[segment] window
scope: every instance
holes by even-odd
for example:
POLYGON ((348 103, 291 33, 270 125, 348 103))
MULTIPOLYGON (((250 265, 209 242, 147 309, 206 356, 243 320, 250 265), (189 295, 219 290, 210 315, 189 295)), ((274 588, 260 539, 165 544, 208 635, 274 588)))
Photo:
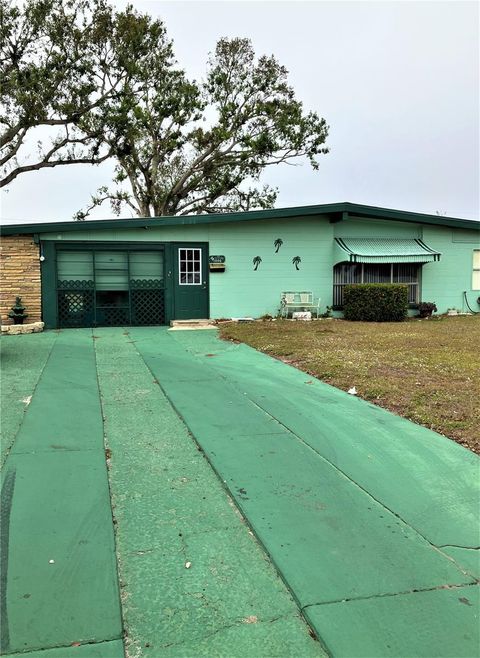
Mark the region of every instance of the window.
POLYGON ((473 250, 473 262, 472 285, 472 290, 480 290, 480 250, 473 250))
MULTIPOLYGON (((333 276, 333 303, 334 307, 343 307, 343 294, 344 286, 348 284, 363 283, 402 283, 408 285, 408 300, 409 304, 417 304, 419 300, 419 287, 420 271, 421 265, 416 263, 374 264, 348 263, 346 262, 335 265, 333 276)), ((479 283, 480 281, 480 258, 479 260, 479 283)))
POLYGON ((162 288, 164 285, 164 256, 163 251, 151 251, 131 252, 129 255, 129 274, 131 282, 143 288, 152 287, 162 288))
POLYGON ((186 248, 181 248, 178 250, 179 258, 179 285, 201 285, 201 249, 197 248, 188 249, 186 248))
POLYGON ((95 286, 97 291, 128 291, 128 253, 121 251, 94 251, 95 275, 95 286))

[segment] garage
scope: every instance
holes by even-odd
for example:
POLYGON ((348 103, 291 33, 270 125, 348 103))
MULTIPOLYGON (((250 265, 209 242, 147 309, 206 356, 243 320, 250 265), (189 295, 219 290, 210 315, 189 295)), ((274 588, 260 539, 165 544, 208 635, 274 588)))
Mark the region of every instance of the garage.
POLYGON ((165 325, 172 319, 179 319, 208 317, 208 299, 206 263, 206 250, 204 245, 147 243, 143 245, 119 243, 57 243, 55 251, 55 304, 56 326, 63 328, 105 326, 124 326, 165 325))

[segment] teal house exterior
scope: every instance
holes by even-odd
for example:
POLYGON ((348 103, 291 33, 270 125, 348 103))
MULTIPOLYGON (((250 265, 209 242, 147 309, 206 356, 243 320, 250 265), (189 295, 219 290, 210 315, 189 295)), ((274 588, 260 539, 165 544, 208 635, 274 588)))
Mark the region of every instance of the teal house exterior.
MULTIPOLYGON (((480 312, 480 222, 344 203, 292 208, 227 214, 76 222, 40 223, 2 227, 3 242, 9 246, 7 258, 14 256, 16 240, 25 247, 25 237, 29 236, 38 253, 40 276, 41 316, 47 328, 85 326, 144 324, 166 324, 179 319, 256 317, 279 314, 283 291, 311 291, 315 300, 320 298, 320 313, 329 305, 341 315, 344 285, 348 283, 375 282, 398 282, 407 284, 412 315, 419 302, 436 302, 439 314, 453 308, 461 312, 480 312)), ((5 260, 9 291, 13 292, 11 272, 5 260)), ((25 306, 36 303, 24 297, 25 306)))

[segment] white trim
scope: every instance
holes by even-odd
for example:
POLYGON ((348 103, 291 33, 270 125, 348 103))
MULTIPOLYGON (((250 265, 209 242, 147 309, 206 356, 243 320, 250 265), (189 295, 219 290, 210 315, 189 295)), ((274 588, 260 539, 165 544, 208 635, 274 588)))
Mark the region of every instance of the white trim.
POLYGON ((480 249, 473 249, 473 256, 472 261, 473 265, 472 270, 472 290, 480 290, 480 249))

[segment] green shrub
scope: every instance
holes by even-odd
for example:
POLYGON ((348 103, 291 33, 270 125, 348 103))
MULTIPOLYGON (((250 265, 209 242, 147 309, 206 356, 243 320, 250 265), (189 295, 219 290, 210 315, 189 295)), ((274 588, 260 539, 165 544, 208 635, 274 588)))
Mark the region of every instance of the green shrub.
POLYGON ((422 302, 418 304, 419 318, 426 318, 431 317, 432 313, 438 311, 437 307, 435 302, 422 302))
POLYGON ((404 284, 354 284, 344 286, 344 315, 345 319, 357 321, 388 322, 402 321, 407 317, 408 305, 408 287, 404 284))

